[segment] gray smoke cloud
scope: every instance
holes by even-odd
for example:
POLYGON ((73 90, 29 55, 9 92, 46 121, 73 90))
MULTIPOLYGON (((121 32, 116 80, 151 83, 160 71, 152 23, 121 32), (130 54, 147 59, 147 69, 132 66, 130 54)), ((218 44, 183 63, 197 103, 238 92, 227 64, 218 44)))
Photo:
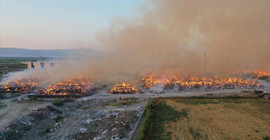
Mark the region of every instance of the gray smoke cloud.
POLYGON ((203 54, 207 52, 207 71, 212 72, 222 72, 259 69, 269 70, 270 55, 267 54, 270 52, 270 11, 270 0, 264 0, 257 1, 251 0, 228 0, 224 1, 208 0, 154 0, 150 0, 142 7, 140 12, 141 16, 125 22, 120 21, 113 24, 110 29, 98 34, 98 38, 103 45, 107 47, 106 49, 128 57, 128 59, 123 59, 127 63, 132 63, 136 67, 149 66, 153 66, 152 69, 177 69, 177 71, 192 72, 203 72, 203 54))
POLYGON ((148 0, 138 11, 138 16, 131 19, 121 19, 113 21, 109 29, 104 30, 97 33, 96 40, 104 52, 95 57, 86 55, 82 56, 80 60, 75 62, 66 59, 66 64, 55 69, 49 72, 32 72, 27 75, 34 76, 42 76, 51 80, 48 81, 58 81, 80 75, 92 77, 96 80, 111 82, 133 81, 134 83, 138 81, 138 76, 150 71, 157 72, 184 73, 199 73, 203 72, 204 66, 204 53, 207 53, 207 72, 225 72, 260 69, 266 71, 270 71, 270 55, 268 54, 270 51, 270 0, 225 0, 221 1, 213 0, 148 0))

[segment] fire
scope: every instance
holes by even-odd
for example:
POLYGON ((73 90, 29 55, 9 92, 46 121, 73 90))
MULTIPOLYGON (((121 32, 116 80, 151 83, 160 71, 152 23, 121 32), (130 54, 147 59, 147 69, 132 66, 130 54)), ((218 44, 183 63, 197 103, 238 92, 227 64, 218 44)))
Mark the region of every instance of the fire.
POLYGON ((135 87, 131 85, 126 83, 121 83, 123 84, 116 84, 109 92, 109 93, 116 94, 139 94, 139 90, 135 88, 135 87))
MULTIPOLYGON (((260 88, 264 87, 257 81, 255 80, 248 80, 240 78, 236 75, 233 75, 230 77, 223 78, 219 76, 205 77, 178 76, 170 74, 157 75, 150 73, 145 75, 140 79, 140 83, 142 83, 144 89, 149 89, 155 86, 161 87, 165 89, 169 89, 176 88, 179 90, 204 88, 213 89, 230 89, 241 88, 245 89, 260 88)), ((6 83, 1 86, 1 91, 6 92, 17 93, 15 92, 24 93, 35 93, 38 95, 69 95, 73 96, 74 95, 79 96, 88 94, 93 84, 93 80, 87 77, 79 76, 79 77, 72 79, 56 83, 45 88, 40 86, 42 80, 40 79, 28 78, 30 79, 20 79, 16 80, 6 83)), ((117 84, 108 92, 116 94, 123 94, 127 93, 132 94, 139 94, 139 90, 133 86, 127 83, 117 84)), ((254 71, 258 77, 268 75, 266 76, 270 76, 270 73, 259 71, 254 71)))
POLYGON ((252 72, 254 73, 252 74, 256 74, 257 76, 257 78, 270 77, 270 73, 258 70, 256 70, 252 72))
POLYGON ((147 74, 142 77, 140 81, 143 83, 144 83, 144 88, 148 88, 152 87, 156 85, 159 85, 163 87, 169 87, 167 86, 178 84, 176 83, 180 81, 176 76, 172 75, 161 75, 147 74))
POLYGON ((253 74, 250 76, 253 76, 253 78, 261 79, 262 78, 266 78, 270 77, 270 73, 268 72, 267 72, 260 70, 256 70, 252 71, 246 71, 238 72, 239 75, 239 73, 242 74, 253 74))
POLYGON ((147 89, 148 89, 154 86, 160 86, 164 88, 169 88, 176 87, 180 89, 182 89, 203 88, 201 87, 216 89, 223 89, 244 88, 250 88, 261 87, 261 85, 259 82, 252 80, 245 80, 240 78, 234 77, 222 78, 218 76, 210 77, 212 78, 206 77, 202 78, 192 77, 188 77, 182 76, 184 77, 178 77, 174 75, 162 75, 148 74, 146 75, 145 75, 141 78, 140 83, 143 83, 143 87, 147 89))
POLYGON ((3 83, 3 89, 7 92, 19 92, 23 93, 35 90, 38 86, 39 88, 39 83, 41 80, 39 79, 31 78, 29 79, 20 79, 5 83, 4 85, 3 83))
POLYGON ((80 77, 73 79, 57 83, 53 85, 48 86, 48 88, 44 91, 42 91, 38 94, 45 95, 84 95, 88 94, 88 90, 90 89, 93 84, 92 80, 88 78, 83 78, 81 75, 80 77))
POLYGON ((37 93, 37 95, 84 95, 88 94, 88 90, 90 89, 93 84, 93 80, 89 78, 85 78, 81 76, 80 76, 77 78, 73 79, 57 83, 49 86, 45 88, 42 87, 38 84, 43 81, 39 79, 20 79, 16 80, 3 84, 2 88, 5 92, 9 92, 32 93, 37 93))

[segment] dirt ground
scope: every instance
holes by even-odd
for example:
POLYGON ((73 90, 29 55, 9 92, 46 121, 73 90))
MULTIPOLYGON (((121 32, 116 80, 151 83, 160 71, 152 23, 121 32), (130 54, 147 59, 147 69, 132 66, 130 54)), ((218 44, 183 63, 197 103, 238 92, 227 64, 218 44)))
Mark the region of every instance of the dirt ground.
MULTIPOLYGON (((264 139, 262 138, 270 135, 270 100, 252 99, 232 99, 237 101, 225 102, 221 101, 221 99, 216 102, 211 103, 212 101, 208 103, 204 102, 200 104, 177 102, 173 99, 169 99, 165 101, 168 105, 174 108, 179 111, 183 109, 188 110, 188 117, 179 119, 177 122, 171 122, 165 125, 166 131, 171 132, 172 140, 176 140, 201 139, 210 139, 214 140, 219 139, 219 140, 226 139, 264 139)), ((192 98, 187 100, 193 100, 192 98)), ((199 100, 205 100, 204 98, 199 100)))
MULTIPOLYGON (((109 97, 101 95, 93 97, 90 96, 83 98, 64 101, 64 106, 56 106, 52 104, 53 99, 47 99, 31 101, 26 99, 20 100, 21 96, 17 97, 17 98, 1 100, 1 107, 0 111, 1 115, 0 122, 2 130, 0 131, 0 139, 19 139, 24 140, 33 139, 37 140, 54 139, 62 139, 64 140, 73 139, 128 139, 132 134, 138 119, 143 113, 143 107, 146 103, 146 98, 139 98, 137 102, 128 105, 117 104, 121 100, 117 97, 111 96, 107 94, 109 97), (109 104, 116 104, 116 106, 112 106, 109 104), (1 136, 1 133, 5 134, 1 136)), ((124 97, 126 98, 130 98, 131 95, 124 97)))
MULTIPOLYGON (((2 130, 11 122, 20 117, 28 114, 31 113, 34 108, 41 108, 47 106, 51 104, 50 102, 30 102, 20 103, 16 102, 16 98, 11 98, 13 99, 1 100, 0 101, 0 105, 1 103, 3 107, 0 108, 0 131, 4 131, 2 130)), ((21 98, 23 97, 18 97, 21 98)))
MULTIPOLYGON (((25 95, 10 99, 4 99, 0 100, 0 134, 3 132, 9 136, 21 136, 14 139, 82 139, 86 138, 99 139, 104 139, 108 138, 117 139, 119 138, 128 139, 130 134, 135 131, 134 126, 142 112, 140 108, 144 108, 148 98, 165 97, 180 97, 203 96, 209 94, 213 97, 236 96, 241 94, 241 89, 235 90, 220 90, 210 91, 200 90, 176 92, 172 91, 161 94, 149 93, 134 95, 118 95, 108 94, 106 90, 101 91, 91 96, 80 98, 61 107, 54 107, 62 113, 46 108, 52 105, 52 99, 44 99, 44 101, 24 102, 20 101, 25 95), (107 104, 117 101, 120 97, 134 97, 139 99, 139 102, 131 105, 111 106, 107 104), (58 116, 63 117, 60 123, 55 121, 58 116)), ((237 106, 230 108, 231 104, 225 106, 224 104, 208 104, 204 106, 194 106, 167 101, 168 104, 179 109, 184 108, 189 108, 189 118, 175 124, 168 124, 168 130, 177 130, 173 135, 175 139, 193 139, 194 135, 190 134, 191 130, 196 134, 195 137, 212 139, 233 138, 241 138, 254 139, 261 138, 265 135, 270 132, 269 127, 269 114, 258 112, 261 106, 248 103, 244 104, 237 104, 237 106), (215 115, 219 117, 212 117, 215 115), (178 126, 184 126, 184 128, 178 126)), ((268 89, 270 84, 266 83, 268 89)))

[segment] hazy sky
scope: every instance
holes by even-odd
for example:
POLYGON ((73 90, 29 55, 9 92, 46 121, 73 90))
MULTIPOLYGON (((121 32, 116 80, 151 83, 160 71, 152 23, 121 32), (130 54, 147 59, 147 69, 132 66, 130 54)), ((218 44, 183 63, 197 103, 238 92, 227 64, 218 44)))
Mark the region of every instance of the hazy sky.
POLYGON ((130 18, 135 16, 136 11, 145 0, 0 0, 0 47, 15 48, 44 49, 57 49, 80 48, 89 48, 96 46, 93 35, 100 30, 105 30, 109 26, 111 21, 118 17, 130 18))

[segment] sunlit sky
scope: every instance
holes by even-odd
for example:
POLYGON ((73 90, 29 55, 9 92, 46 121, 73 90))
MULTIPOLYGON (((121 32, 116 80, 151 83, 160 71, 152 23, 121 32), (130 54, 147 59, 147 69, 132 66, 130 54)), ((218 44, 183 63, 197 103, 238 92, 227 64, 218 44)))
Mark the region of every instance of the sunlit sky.
POLYGON ((130 18, 136 15, 136 11, 145 0, 0 0, 0 48, 16 48, 39 49, 59 49, 82 48, 91 48, 96 49, 94 37, 96 32, 108 28, 112 20, 116 18, 130 18))

